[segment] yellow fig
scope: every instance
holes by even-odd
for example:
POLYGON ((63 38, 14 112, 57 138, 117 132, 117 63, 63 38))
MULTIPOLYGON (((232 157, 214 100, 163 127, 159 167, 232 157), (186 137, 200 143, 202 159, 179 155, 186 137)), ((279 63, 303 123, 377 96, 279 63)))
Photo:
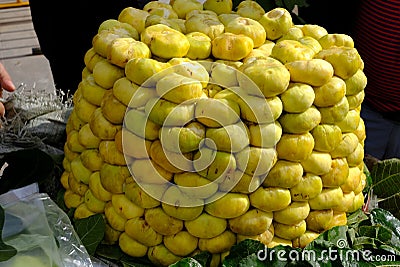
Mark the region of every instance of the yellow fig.
POLYGON ((263 211, 267 212, 284 209, 286 207, 291 203, 290 190, 277 187, 259 187, 255 192, 251 193, 249 197, 251 205, 263 211))
POLYGON ((243 59, 251 52, 254 47, 253 39, 244 35, 238 35, 226 32, 219 35, 212 40, 212 55, 216 58, 226 60, 230 60, 234 61, 243 59))
POLYGON ((147 45, 150 49, 152 54, 159 57, 167 59, 175 57, 185 57, 190 47, 190 44, 185 35, 180 32, 162 24, 156 24, 145 28, 141 35, 141 41, 147 45))
POLYGON ((118 241, 119 246, 123 252, 133 257, 142 257, 146 255, 148 248, 148 247, 144 245, 132 238, 125 232, 123 232, 119 237, 119 243, 118 241))
POLYGON ((293 24, 291 15, 286 9, 282 8, 274 8, 266 13, 258 20, 260 24, 264 27, 267 34, 267 39, 271 40, 275 40, 286 34, 293 24))

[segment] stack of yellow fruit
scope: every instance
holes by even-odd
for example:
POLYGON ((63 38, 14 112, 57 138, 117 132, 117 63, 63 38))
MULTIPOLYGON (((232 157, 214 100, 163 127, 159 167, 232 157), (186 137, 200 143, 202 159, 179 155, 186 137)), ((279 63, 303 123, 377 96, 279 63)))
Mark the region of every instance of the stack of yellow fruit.
POLYGON ((154 264, 164 266, 201 251, 213 253, 213 265, 217 265, 228 253, 234 244, 246 238, 257 239, 270 248, 280 244, 303 248, 322 232, 335 226, 346 224, 348 213, 362 207, 365 182, 363 167, 365 128, 360 113, 366 82, 362 61, 350 36, 328 32, 319 25, 294 25, 289 12, 281 7, 266 12, 254 1, 242 1, 234 12, 231 1, 210 0, 200 3, 194 0, 174 0, 168 4, 156 1, 148 3, 143 10, 128 7, 122 10, 118 18, 104 21, 84 58, 86 66, 82 73, 82 80, 73 98, 74 107, 67 123, 67 139, 65 145, 64 171, 61 181, 66 190, 64 197, 67 208, 76 208, 74 217, 84 218, 97 213, 104 214, 107 224, 104 242, 119 245, 124 252, 135 257, 147 256, 154 264))

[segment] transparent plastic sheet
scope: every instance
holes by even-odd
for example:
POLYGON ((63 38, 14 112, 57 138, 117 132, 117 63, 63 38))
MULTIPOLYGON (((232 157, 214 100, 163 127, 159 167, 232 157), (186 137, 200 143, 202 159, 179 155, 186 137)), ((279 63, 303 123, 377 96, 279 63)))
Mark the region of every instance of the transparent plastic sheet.
POLYGON ((43 266, 50 266, 65 267, 74 266, 91 267, 93 266, 89 255, 76 233, 68 217, 47 194, 39 192, 37 183, 21 188, 10 191, 0 196, 0 204, 3 208, 5 212, 5 219, 2 236, 3 241, 7 244, 12 246, 18 251, 16 255, 7 261, 0 263, 0 267, 23 266, 27 266, 28 263, 30 267, 43 266))

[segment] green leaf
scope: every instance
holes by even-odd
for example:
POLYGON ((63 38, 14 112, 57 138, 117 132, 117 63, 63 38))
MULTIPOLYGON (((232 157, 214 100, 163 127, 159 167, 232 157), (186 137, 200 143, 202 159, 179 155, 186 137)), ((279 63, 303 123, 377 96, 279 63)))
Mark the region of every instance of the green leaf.
POLYGON ((368 216, 360 209, 356 211, 349 215, 348 214, 347 221, 347 225, 352 228, 358 228, 359 224, 363 222, 368 220, 368 216))
MULTIPOLYGON (((387 198, 391 197, 396 194, 400 194, 400 159, 392 158, 394 159, 389 159, 378 162, 371 171, 371 175, 373 184, 372 183, 372 188, 375 194, 380 198, 387 198)), ((396 208, 399 209, 399 207, 396 208)))
POLYGON ((155 265, 151 263, 151 261, 146 257, 132 257, 126 254, 125 254, 121 257, 120 262, 124 265, 122 266, 131 267, 151 267, 155 265))
MULTIPOLYGON (((395 217, 388 211, 380 208, 376 208, 371 211, 371 220, 373 224, 383 225, 390 229, 396 236, 400 238, 400 220, 395 217)), ((400 245, 400 244, 396 244, 399 245, 400 245)))
POLYGON ((384 199, 378 201, 378 206, 381 208, 389 211, 398 218, 400 218, 400 192, 384 199))
POLYGON ((194 259, 199 262, 202 266, 206 266, 210 265, 210 264, 212 257, 211 253, 210 253, 206 251, 203 251, 193 256, 194 259))
POLYGON ((372 183, 372 179, 371 174, 368 167, 366 163, 364 161, 364 166, 363 171, 366 176, 366 185, 363 190, 364 193, 368 193, 369 192, 373 182, 372 183))
POLYGON ((251 266, 258 267, 262 267, 266 265, 265 263, 259 260, 257 254, 253 254, 249 255, 240 260, 236 266, 243 267, 251 266))
POLYGON ((76 231, 87 251, 90 255, 94 255, 97 247, 103 239, 105 230, 105 223, 104 219, 101 214, 96 214, 86 218, 77 220, 75 222, 75 227, 76 231))
POLYGON ((263 244, 259 241, 250 239, 247 239, 240 242, 232 247, 229 254, 225 259, 223 262, 222 266, 224 267, 228 267, 239 266, 238 264, 240 261, 253 254, 256 255, 256 258, 251 258, 252 264, 248 266, 256 266, 258 265, 254 265, 257 261, 257 253, 265 249, 265 245, 263 244))
POLYGON ((120 260, 121 258, 124 254, 118 245, 111 245, 99 244, 97 247, 96 251, 96 255, 97 255, 106 259, 111 260, 120 260))
POLYGON ((17 254, 17 250, 13 247, 4 243, 2 239, 2 234, 4 225, 5 217, 5 213, 3 208, 0 204, 0 262, 9 260, 11 258, 17 254))

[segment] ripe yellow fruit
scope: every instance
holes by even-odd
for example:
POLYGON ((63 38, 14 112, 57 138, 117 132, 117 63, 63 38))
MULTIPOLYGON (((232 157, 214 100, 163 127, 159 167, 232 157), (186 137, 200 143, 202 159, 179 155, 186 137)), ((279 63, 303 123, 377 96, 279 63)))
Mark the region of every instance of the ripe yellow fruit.
POLYGON ((124 154, 119 151, 116 145, 116 141, 106 140, 105 140, 100 142, 99 147, 99 152, 103 161, 110 164, 122 166, 126 165, 125 157, 124 154))
POLYGON ((79 131, 78 134, 78 139, 79 143, 88 149, 94 149, 98 148, 99 145, 101 140, 100 138, 94 135, 90 127, 89 123, 88 123, 84 125, 83 125, 79 131))
POLYGON ((306 222, 303 220, 298 223, 293 225, 289 225, 276 222, 274 222, 274 234, 279 237, 284 239, 291 240, 292 240, 299 237, 305 233, 306 229, 306 222))
POLYGON ((164 244, 160 244, 156 246, 154 246, 149 248, 147 255, 150 261, 157 266, 168 266, 182 259, 178 256, 174 254, 169 250, 168 250, 164 244))
POLYGON ((158 61, 154 59, 150 58, 134 58, 129 60, 125 66, 125 74, 128 79, 138 85, 142 85, 142 86, 150 88, 155 86, 156 81, 152 77, 157 73, 171 66, 170 64, 158 61))
POLYGON ((322 179, 318 176, 312 173, 306 173, 298 183, 290 189, 291 197, 292 201, 306 201, 315 197, 320 194, 323 188, 323 183, 322 179))
POLYGON ((310 208, 314 210, 321 210, 330 209, 339 206, 343 197, 343 193, 340 187, 334 187, 330 188, 324 188, 320 194, 314 198, 310 199, 309 202, 310 208))
POLYGON ((145 209, 152 208, 156 207, 160 205, 160 201, 152 197, 153 193, 151 190, 161 190, 162 192, 161 196, 167 188, 163 186, 156 187, 158 186, 152 185, 144 189, 135 182, 133 181, 129 181, 128 177, 127 182, 125 189, 125 196, 131 201, 138 206, 145 209))
POLYGON ((260 6, 260 4, 255 1, 250 0, 246 0, 240 2, 237 7, 237 14, 243 17, 247 17, 255 20, 258 21, 265 13, 264 9, 260 6))
POLYGON ((315 55, 316 58, 325 60, 333 65, 335 75, 343 79, 347 79, 351 77, 360 69, 362 65, 362 61, 360 56, 355 48, 341 46, 341 47, 334 46, 332 47, 321 51, 315 55))
POLYGON ((139 57, 150 58, 151 56, 151 52, 148 46, 142 42, 138 41, 133 38, 121 37, 122 38, 117 38, 112 41, 107 48, 107 53, 106 57, 112 63, 118 66, 123 68, 130 59, 135 58, 141 58, 139 57))
POLYGON ((204 208, 206 212, 213 216, 226 219, 233 218, 237 217, 244 214, 248 210, 250 206, 250 202, 248 197, 246 194, 234 193, 228 193, 223 195, 215 201, 210 203, 206 204, 204 208))
POLYGON ((142 257, 146 255, 148 248, 148 247, 144 245, 132 238, 125 232, 124 232, 119 236, 119 240, 118 244, 122 251, 131 256, 136 257, 142 257))
POLYGON ((206 0, 203 4, 203 8, 206 10, 210 10, 215 12, 217 14, 223 14, 230 13, 232 10, 232 4, 233 6, 232 0, 221 0, 223 1, 215 0, 206 0))
POLYGON ((218 183, 214 183, 207 179, 201 176, 197 173, 191 172, 184 172, 180 173, 174 174, 174 183, 180 186, 180 190, 194 198, 202 199, 206 199, 212 196, 218 191, 219 187, 218 183))
POLYGON ((332 158, 331 154, 324 152, 313 151, 309 157, 305 160, 301 161, 301 164, 305 172, 313 173, 314 174, 319 175, 323 175, 329 172, 331 167, 332 162, 332 158))
MULTIPOLYGON (((82 163, 85 167, 93 172, 98 171, 101 169, 103 163, 103 159, 100 154, 98 149, 88 149, 84 151, 80 154, 80 155, 82 163)), ((90 178, 89 181, 90 183, 90 178)))
POLYGON ((121 68, 115 65, 114 65, 107 61, 100 61, 94 66, 93 71, 93 77, 95 82, 102 87, 106 89, 112 88, 115 81, 124 76, 124 69, 121 68))
POLYGON ((232 124, 225 127, 217 128, 209 128, 206 130, 205 137, 209 139, 204 143, 208 146, 208 141, 212 141, 216 144, 217 150, 222 151, 235 153, 240 151, 249 145, 248 129, 245 124, 241 123, 236 124, 232 124))
POLYGON ((84 166, 80 157, 76 157, 75 159, 71 161, 71 172, 75 178, 85 184, 88 184, 89 182, 89 178, 92 173, 93 172, 84 166))
POLYGON ((262 16, 258 21, 265 29, 266 33, 266 38, 270 40, 275 40, 286 34, 293 24, 290 13, 286 9, 282 8, 276 8, 270 11, 269 11, 262 16))
POLYGON ((309 214, 310 210, 310 205, 305 201, 293 201, 290 205, 285 208, 280 210, 274 211, 273 215, 274 217, 274 221, 280 223, 288 225, 292 225, 300 223, 302 220, 306 219, 309 214))
POLYGON ((101 183, 100 172, 98 171, 94 172, 93 172, 90 178, 89 183, 89 187, 92 193, 96 198, 105 202, 106 202, 110 201, 112 197, 112 193, 106 190, 101 183))
POLYGON ((286 90, 282 93, 280 97, 282 101, 284 111, 291 113, 300 113, 305 111, 313 105, 316 95, 313 87, 307 84, 299 83, 291 83, 286 90))
POLYGON ((67 122, 61 183, 66 190, 64 201, 68 208, 76 208, 73 216, 77 219, 104 213, 106 227, 103 243, 119 246, 122 252, 133 257, 146 257, 156 266, 169 266, 183 258, 206 251, 212 254, 211 266, 220 265, 235 244, 245 239, 260 240, 268 249, 280 245, 304 248, 320 234, 335 226, 347 224, 347 215, 364 205, 363 190, 367 183, 363 162, 364 157, 365 125, 360 113, 368 78, 363 71, 364 64, 351 37, 341 33, 330 33, 322 26, 311 24, 295 25, 289 11, 282 8, 265 11, 256 1, 242 0, 235 11, 230 0, 173 0, 167 2, 150 1, 143 9, 128 7, 122 10, 117 19, 109 19, 101 23, 83 60, 85 65, 81 72, 82 78, 72 99, 73 107, 67 122))
POLYGON ((237 102, 226 99, 200 98, 196 103, 194 112, 194 116, 196 120, 208 127, 221 127, 221 126, 233 124, 239 121, 240 108, 237 102))
POLYGON ((140 217, 144 214, 144 209, 138 206, 129 200, 125 195, 126 194, 113 194, 111 200, 111 202, 116 212, 121 216, 129 220, 133 218, 140 217))
POLYGON ((321 86, 328 82, 332 78, 334 73, 334 69, 330 62, 325 61, 318 58, 315 58, 307 60, 300 60, 289 62, 285 64, 286 67, 290 73, 290 77, 291 81, 309 84, 313 86, 321 86))
POLYGON ((242 34, 249 37, 253 40, 254 48, 260 47, 260 46, 264 44, 266 37, 266 33, 264 27, 257 21, 249 18, 243 17, 238 17, 236 18, 235 18, 225 25, 225 32, 228 32, 236 34, 242 34))
POLYGON ((345 34, 335 33, 329 33, 323 36, 318 40, 321 45, 323 49, 326 49, 333 46, 342 46, 354 48, 354 42, 351 36, 345 34))
POLYGON ((219 21, 219 20, 216 14, 215 15, 210 15, 202 13, 198 13, 190 16, 186 19, 185 24, 187 33, 198 32, 204 33, 205 34, 212 40, 213 40, 218 36, 224 33, 225 27, 223 23, 219 21))
POLYGON ((265 212, 257 209, 253 209, 248 211, 244 214, 238 217, 229 220, 229 226, 232 232, 239 234, 248 236, 262 234, 267 229, 271 226, 273 218, 273 212, 265 212))
POLYGON ((270 56, 278 60, 284 64, 295 61, 304 60, 311 60, 315 53, 313 49, 303 44, 299 41, 295 40, 283 40, 276 43, 276 45, 272 48, 270 56))
POLYGON ((157 25, 152 25, 144 29, 144 30, 141 34, 141 41, 149 47, 151 51, 151 53, 158 57, 168 59, 176 57, 182 57, 186 56, 190 46, 190 44, 185 35, 180 32, 162 24, 155 24, 157 25))
POLYGON ((174 254, 178 256, 186 256, 193 252, 197 247, 198 245, 198 238, 195 237, 186 231, 182 231, 174 235, 169 235, 164 237, 163 242, 164 240, 164 245, 174 254))
POLYGON ((95 214, 95 213, 88 209, 88 208, 85 202, 84 202, 77 206, 74 212, 74 219, 83 219, 91 216, 95 214))
POLYGON ((262 186, 268 187, 272 187, 291 188, 300 182, 302 178, 303 174, 303 169, 302 165, 298 162, 288 161, 279 159, 272 168, 269 172, 264 181, 262 186))
POLYGON ((72 172, 68 174, 68 180, 69 190, 70 190, 74 193, 75 193, 83 197, 88 189, 88 185, 85 184, 75 178, 72 172))
POLYGON ((63 197, 64 198, 64 202, 68 208, 76 208, 81 204, 84 202, 84 198, 81 195, 77 194, 70 190, 66 190, 66 191, 63 197))
POLYGON ((299 237, 292 240, 292 243, 293 247, 303 248, 305 247, 314 240, 320 235, 319 233, 308 230, 306 230, 304 234, 303 234, 299 237))
POLYGON ((139 217, 135 217, 133 218, 128 220, 125 225, 125 233, 132 238, 136 240, 142 244, 149 247, 154 246, 155 246, 161 243, 163 239, 163 236, 155 231, 154 229, 149 226, 145 220, 139 217))
POLYGON ((201 32, 191 32, 186 34, 186 36, 190 44, 190 45, 189 49, 187 53, 187 57, 194 60, 199 59, 205 59, 209 57, 211 53, 211 40, 209 36, 201 32))
POLYGON ((318 40, 324 36, 328 34, 327 30, 322 26, 314 24, 303 24, 305 25, 301 25, 300 28, 305 36, 309 36, 314 38, 314 39, 318 40))
POLYGON ((248 128, 249 128, 250 138, 250 144, 257 147, 270 148, 275 146, 279 141, 282 135, 282 128, 279 122, 273 122, 275 123, 257 124, 250 124, 248 128))
POLYGON ((131 7, 125 7, 120 13, 118 17, 118 21, 132 25, 138 32, 139 34, 144 30, 146 18, 150 15, 147 11, 142 10, 131 7))
POLYGON ((299 161, 306 160, 311 154, 313 150, 314 144, 314 139, 312 135, 308 132, 301 134, 283 134, 281 138, 276 147, 279 158, 292 161, 299 161))
POLYGON ((84 98, 93 105, 100 106, 104 95, 107 90, 97 84, 96 83, 94 79, 93 74, 91 74, 82 79, 80 86, 84 98))
POLYGON ((207 239, 199 239, 199 246, 200 250, 203 250, 208 251, 212 253, 220 253, 228 251, 230 247, 232 247, 236 242, 236 238, 235 234, 228 230, 215 237, 207 239))
POLYGON ((324 210, 320 210, 310 211, 310 212, 306 220, 307 226, 307 228, 313 231, 317 232, 321 232, 328 229, 333 219, 333 210, 331 209, 328 209, 324 210))
POLYGON ((141 183, 147 183, 161 185, 165 184, 168 181, 172 180, 174 174, 166 170, 162 167, 150 159, 141 159, 133 161, 129 168, 135 178, 135 180, 141 183))
POLYGON ((315 95, 314 105, 318 106, 319 107, 326 107, 334 105, 340 101, 345 95, 347 90, 345 82, 341 79, 335 76, 328 81, 328 82, 323 85, 319 87, 315 87, 314 89, 315 95))
POLYGON ((125 181, 126 178, 130 176, 130 174, 129 170, 127 166, 123 166, 113 165, 105 162, 100 170, 100 175, 101 183, 106 190, 114 194, 123 193, 123 188, 125 181))
POLYGON ((103 201, 95 197, 91 190, 87 190, 84 197, 87 208, 91 211, 95 213, 102 213, 104 210, 106 202, 103 201))
POLYGON ((150 209, 146 209, 145 214, 145 219, 148 224, 157 232, 163 235, 172 235, 176 234, 182 230, 183 226, 183 221, 175 218, 165 213, 163 209, 160 207, 150 209))
POLYGON ((104 116, 101 108, 99 106, 93 113, 89 122, 90 128, 94 135, 103 140, 113 140, 115 136, 116 133, 122 128, 121 125, 116 125, 107 120, 104 116))
POLYGON ((317 108, 313 106, 300 113, 287 113, 281 116, 279 120, 280 123, 284 132, 288 133, 299 134, 306 133, 310 131, 316 127, 321 121, 321 115, 317 108))
POLYGON ((254 47, 253 39, 247 36, 243 35, 237 35, 229 32, 225 32, 215 37, 212 41, 212 55, 216 58, 224 60, 230 60, 234 61, 243 59, 251 52, 254 47))
POLYGON ((204 201, 198 198, 193 197, 192 195, 188 195, 183 192, 176 186, 172 186, 166 190, 161 201, 162 201, 162 207, 165 213, 175 218, 182 220, 192 220, 198 217, 202 213, 203 209, 203 205, 204 201))
POLYGON ((192 99, 201 97, 203 92, 201 82, 194 79, 175 73, 172 73, 162 78, 157 82, 156 89, 158 95, 167 100, 171 102, 179 104, 185 101, 192 99))
POLYGON ((289 205, 291 201, 290 190, 277 187, 260 187, 254 192, 249 195, 251 205, 263 211, 268 212, 283 209, 289 205))
POLYGON ((250 94, 259 95, 260 90, 265 97, 273 97, 284 92, 288 88, 290 80, 290 74, 283 64, 276 60, 272 58, 268 58, 268 60, 259 60, 251 61, 242 65, 239 69, 246 75, 244 80, 239 78, 239 84, 242 88, 246 88, 248 90, 244 84, 248 83, 249 79, 256 84, 255 92, 250 92, 250 94))
POLYGON ((206 238, 204 239, 215 237, 223 233, 227 227, 227 220, 210 215, 207 213, 203 213, 194 220, 186 221, 184 223, 185 227, 190 234, 197 237, 202 238, 206 238))

